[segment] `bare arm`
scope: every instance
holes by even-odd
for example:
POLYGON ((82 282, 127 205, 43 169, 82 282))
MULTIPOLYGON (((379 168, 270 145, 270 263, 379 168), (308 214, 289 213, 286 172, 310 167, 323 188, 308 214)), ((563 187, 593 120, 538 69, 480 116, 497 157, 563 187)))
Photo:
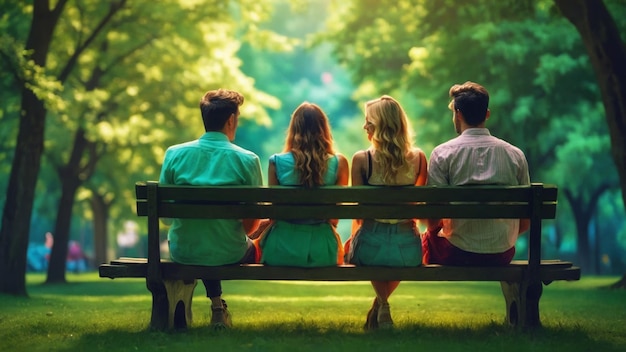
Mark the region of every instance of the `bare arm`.
POLYGON ((273 185, 279 185, 279 184, 276 173, 276 167, 274 163, 270 162, 269 161, 268 170, 268 185, 272 186, 273 185))
MULTIPOLYGON (((341 154, 337 154, 338 162, 338 167, 336 177, 336 181, 335 185, 340 186, 347 186, 349 181, 350 175, 349 167, 347 159, 341 154)), ((338 224, 338 219, 329 219, 329 221, 335 228, 338 224)))
POLYGON ((352 186, 358 186, 363 185, 363 178, 364 166, 366 162, 365 157, 365 151, 359 151, 354 154, 352 159, 351 178, 351 182, 352 186))
POLYGON ((442 220, 440 219, 426 219, 427 229, 428 232, 439 232, 439 231, 443 226, 442 220))
POLYGON ((415 184, 417 186, 421 186, 426 184, 427 180, 428 170, 428 166, 427 162, 426 157, 423 151, 419 150, 418 158, 419 162, 418 169, 419 167, 418 172, 415 184))
MULTIPOLYGON (((352 186, 360 186, 364 184, 363 181, 364 166, 366 163, 366 156, 364 151, 358 151, 353 155, 352 159, 351 178, 351 182, 352 186)), ((352 227, 353 232, 359 227, 362 221, 361 219, 354 219, 352 227)))
POLYGON ((530 219, 520 219, 519 228, 519 234, 521 234, 524 232, 528 231, 530 227, 530 219))
MULTIPOLYGON (((426 157, 423 151, 419 149, 417 149, 414 155, 415 162, 415 166, 417 171, 416 181, 415 182, 415 186, 421 186, 425 185, 427 181, 427 177, 428 173, 427 172, 428 166, 427 162, 426 157)), ((425 222, 421 219, 415 219, 418 223, 422 224, 425 222)))
POLYGON ((343 186, 347 186, 349 181, 350 175, 349 167, 347 159, 342 155, 337 153, 338 161, 337 178, 335 186, 336 185, 343 186))
MULTIPOLYGON (((249 235, 253 233, 257 230, 259 226, 262 221, 268 221, 263 219, 243 219, 243 224, 245 232, 249 235)), ((277 179, 275 167, 274 163, 270 162, 268 168, 268 185, 277 185, 279 184, 277 179)))

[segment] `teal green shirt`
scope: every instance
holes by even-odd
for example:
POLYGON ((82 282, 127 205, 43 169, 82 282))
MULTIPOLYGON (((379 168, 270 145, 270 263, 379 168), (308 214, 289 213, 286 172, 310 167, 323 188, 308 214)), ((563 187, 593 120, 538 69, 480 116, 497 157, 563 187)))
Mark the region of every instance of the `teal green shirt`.
MULTIPOLYGON (((166 151, 159 182, 165 184, 196 185, 263 185, 260 162, 257 155, 230 142, 222 132, 207 132, 197 140, 169 147, 166 151)), ((170 254, 173 261, 181 263, 213 266, 235 263, 242 259, 247 250, 246 235, 241 220, 172 219, 168 235, 170 254)))

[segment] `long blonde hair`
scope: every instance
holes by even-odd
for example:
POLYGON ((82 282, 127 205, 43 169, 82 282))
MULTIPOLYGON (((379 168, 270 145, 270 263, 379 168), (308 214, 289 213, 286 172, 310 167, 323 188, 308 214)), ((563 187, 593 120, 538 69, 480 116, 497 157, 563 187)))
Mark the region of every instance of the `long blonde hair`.
POLYGON ((412 147, 412 137, 409 122, 406 114, 399 102, 390 96, 384 95, 379 98, 366 103, 365 108, 366 116, 374 126, 371 142, 376 152, 374 156, 382 171, 382 178, 384 182, 392 183, 399 171, 405 170, 409 167, 409 163, 407 159, 408 154, 412 147))
POLYGON ((299 172, 300 184, 306 187, 314 187, 323 185, 324 181, 323 177, 326 172, 328 167, 327 162, 329 155, 334 154, 333 141, 328 119, 320 107, 312 103, 304 102, 293 112, 287 134, 284 151, 293 153, 295 161, 295 167, 299 172))

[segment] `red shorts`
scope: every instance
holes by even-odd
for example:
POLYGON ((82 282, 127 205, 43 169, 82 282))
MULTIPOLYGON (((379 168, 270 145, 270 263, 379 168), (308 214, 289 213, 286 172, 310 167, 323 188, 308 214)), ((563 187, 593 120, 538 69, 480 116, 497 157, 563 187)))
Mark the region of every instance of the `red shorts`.
POLYGON ((457 247, 452 244, 444 237, 439 237, 437 232, 426 231, 422 236, 422 251, 423 255, 422 264, 435 264, 465 266, 502 266, 510 263, 515 253, 515 246, 502 253, 488 253, 488 254, 468 252, 457 247))

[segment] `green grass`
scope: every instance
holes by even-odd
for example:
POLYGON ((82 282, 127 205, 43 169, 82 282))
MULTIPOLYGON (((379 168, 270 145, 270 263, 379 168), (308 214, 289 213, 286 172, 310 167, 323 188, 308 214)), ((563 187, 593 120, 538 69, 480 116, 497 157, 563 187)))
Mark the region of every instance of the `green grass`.
POLYGON ((68 285, 41 285, 45 278, 40 275, 28 275, 29 298, 0 296, 0 351, 207 351, 423 351, 626 351, 626 291, 602 289, 617 279, 616 277, 587 277, 579 282, 555 282, 545 288, 540 307, 543 325, 541 329, 526 331, 512 329, 504 324, 504 301, 498 283, 450 283, 444 282, 402 283, 390 301, 396 328, 392 331, 362 332, 362 325, 374 295, 369 283, 329 283, 238 281, 224 282, 224 296, 233 315, 234 329, 216 332, 209 328, 209 303, 201 284, 195 289, 193 326, 185 332, 167 333, 150 331, 146 328, 150 318, 151 299, 143 280, 127 279, 101 279, 94 273, 78 275, 68 274, 68 285))

